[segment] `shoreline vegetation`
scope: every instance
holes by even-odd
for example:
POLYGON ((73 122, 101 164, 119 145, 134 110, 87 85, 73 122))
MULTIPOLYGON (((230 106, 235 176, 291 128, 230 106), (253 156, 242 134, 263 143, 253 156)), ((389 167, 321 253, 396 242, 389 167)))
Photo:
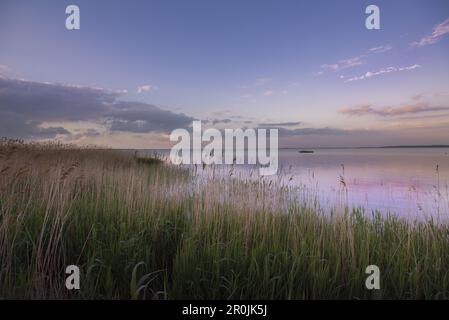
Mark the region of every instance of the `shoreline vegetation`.
POLYGON ((393 215, 383 216, 377 213, 364 213, 362 209, 323 209, 313 196, 305 200, 292 199, 290 189, 272 182, 218 178, 198 181, 187 168, 170 166, 155 158, 141 158, 135 155, 106 149, 82 148, 53 143, 39 144, 4 139, 0 141, 0 298, 39 299, 449 299, 449 229, 447 225, 426 221, 405 221, 393 215), (65 267, 72 264, 81 267, 81 290, 67 290, 65 286, 65 267), (380 290, 366 290, 367 265, 377 265, 380 270, 380 290))

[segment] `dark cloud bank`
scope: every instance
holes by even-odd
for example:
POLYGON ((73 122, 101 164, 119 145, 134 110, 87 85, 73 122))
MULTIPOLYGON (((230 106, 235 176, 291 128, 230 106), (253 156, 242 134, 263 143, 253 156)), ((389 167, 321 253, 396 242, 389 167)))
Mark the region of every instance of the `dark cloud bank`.
MULTIPOLYGON (((95 129, 87 129, 82 132, 76 130, 72 133, 60 126, 43 128, 42 123, 49 122, 91 121, 103 126, 110 132, 149 133, 167 133, 178 128, 190 128, 194 118, 181 113, 175 113, 150 104, 135 102, 128 102, 120 100, 123 92, 97 88, 50 83, 42 83, 8 78, 0 76, 0 136, 28 139, 38 139, 53 138, 59 135, 65 135, 70 138, 76 139, 82 136, 94 136, 99 134, 95 129)), ((323 135, 339 136, 353 134, 355 132, 328 127, 322 128, 288 128, 301 125, 301 122, 260 123, 256 128, 271 129, 278 129, 280 137, 323 135)), ((225 124, 232 123, 231 118, 205 121, 214 124, 225 124)))
POLYGON ((59 134, 70 134, 64 127, 41 128, 42 123, 47 122, 82 121, 93 121, 104 125, 111 131, 120 131, 137 133, 158 132, 169 132, 174 129, 189 127, 194 118, 162 109, 154 105, 136 102, 126 102, 119 100, 122 93, 105 89, 28 81, 7 78, 0 76, 0 136, 35 139, 52 138, 59 134))

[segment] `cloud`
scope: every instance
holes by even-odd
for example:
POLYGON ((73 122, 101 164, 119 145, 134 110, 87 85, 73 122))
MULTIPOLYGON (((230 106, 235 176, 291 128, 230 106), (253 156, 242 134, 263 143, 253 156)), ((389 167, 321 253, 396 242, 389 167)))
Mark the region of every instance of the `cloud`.
POLYGON ((258 125, 261 127, 270 127, 281 126, 279 127, 288 126, 297 126, 301 124, 301 122, 279 122, 277 123, 263 123, 258 125))
POLYGON ((381 53, 386 52, 392 49, 392 46, 390 45, 381 45, 381 46, 370 48, 368 51, 368 53, 373 53, 373 54, 377 53, 381 53))
POLYGON ((273 91, 269 90, 266 91, 262 94, 265 96, 271 96, 275 93, 273 91))
POLYGON ((40 126, 40 122, 29 120, 23 115, 9 112, 4 112, 0 111, 0 137, 11 137, 25 139, 29 138, 36 139, 42 139, 53 138, 59 135, 70 134, 67 130, 61 127, 49 127, 45 128, 40 126))
POLYGON ((144 103, 117 101, 113 105, 110 111, 103 116, 108 119, 104 122, 111 131, 119 131, 139 133, 158 132, 169 132, 178 128, 188 128, 191 124, 194 118, 187 116, 183 113, 177 114, 170 111, 164 110, 156 106, 144 103))
MULTIPOLYGON (((309 136, 313 135, 320 136, 324 136, 328 135, 333 136, 339 136, 348 135, 358 132, 353 130, 347 130, 330 127, 312 128, 311 127, 307 128, 297 128, 293 129, 287 128, 282 127, 275 124, 272 126, 266 123, 254 128, 257 129, 267 129, 265 130, 274 129, 278 130, 279 137, 309 136)), ((292 126, 295 125, 291 122, 292 126)), ((283 125, 285 126, 285 122, 283 125)))
MULTIPOLYGON (((358 66, 364 63, 363 59, 371 55, 386 52, 392 49, 392 45, 386 44, 388 45, 382 45, 368 49, 366 53, 361 55, 346 59, 338 61, 337 63, 327 64, 320 65, 322 69, 328 71, 338 72, 342 70, 358 66)), ((324 71, 319 71, 316 75, 322 75, 324 71)))
POLYGON ((349 135, 357 132, 353 130, 347 130, 329 127, 324 127, 322 128, 300 128, 294 129, 278 128, 280 137, 302 136, 319 135, 327 135, 336 136, 349 135))
POLYGON ((339 61, 339 62, 331 64, 325 64, 321 65, 321 68, 325 70, 329 70, 335 72, 337 72, 341 70, 357 66, 363 64, 362 60, 361 62, 362 56, 358 56, 356 57, 355 57, 339 61))
POLYGON ((147 85, 142 85, 137 87, 137 93, 139 94, 145 92, 149 92, 155 90, 157 90, 157 87, 155 86, 151 86, 153 85, 145 84, 147 85))
POLYGON ((76 140, 83 139, 91 137, 96 137, 101 135, 101 133, 95 129, 91 128, 84 130, 75 129, 76 133, 72 134, 70 134, 69 139, 70 140, 76 140))
POLYGON ((422 99, 424 95, 422 94, 418 94, 414 95, 410 98, 413 100, 417 101, 422 99))
POLYGON ((121 94, 120 92, 96 88, 68 85, 36 82, 6 78, 0 78, 0 113, 9 112, 26 116, 28 119, 36 121, 68 121, 84 120, 87 118, 95 118, 100 116, 109 110, 110 106, 121 94))
POLYGON ((419 102, 421 103, 404 104, 396 107, 392 107, 374 108, 371 104, 360 105, 352 107, 346 107, 339 110, 339 113, 352 116, 359 116, 373 115, 385 117, 391 117, 403 115, 416 114, 432 112, 443 111, 449 110, 449 107, 439 106, 429 106, 428 104, 419 102))
POLYGON ((228 117, 228 115, 233 111, 229 109, 217 109, 215 110, 209 111, 207 112, 207 116, 214 117, 228 117))
POLYGON ((420 65, 416 64, 413 65, 404 67, 391 67, 383 68, 377 71, 369 71, 364 74, 359 76, 355 76, 347 79, 343 82, 350 82, 363 80, 367 79, 381 75, 393 72, 408 71, 416 69, 421 67, 420 65))
POLYGON ((0 76, 0 135, 4 136, 36 139, 43 138, 53 138, 60 134, 69 135, 69 131, 62 127, 44 127, 45 122, 64 122, 87 121, 101 124, 111 131, 144 132, 166 132, 173 129, 187 127, 193 119, 181 113, 179 114, 149 104, 134 102, 127 102, 119 100, 124 91, 54 83, 45 83, 13 79, 0 76))
POLYGON ((219 123, 228 124, 226 123, 231 123, 232 121, 231 119, 227 118, 225 119, 216 119, 212 120, 212 124, 214 125, 219 123))
POLYGON ((413 47, 420 47, 436 43, 437 42, 446 34, 449 33, 449 18, 446 19, 446 20, 441 23, 434 26, 431 34, 422 38, 418 41, 411 43, 412 48, 413 47))

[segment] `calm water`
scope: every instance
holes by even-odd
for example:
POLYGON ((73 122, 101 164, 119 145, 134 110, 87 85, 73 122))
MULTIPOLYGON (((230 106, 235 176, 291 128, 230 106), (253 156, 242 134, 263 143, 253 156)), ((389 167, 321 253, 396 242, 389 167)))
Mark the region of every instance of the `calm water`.
MULTIPOLYGON (((433 217, 439 219, 449 219, 449 148, 374 148, 370 149, 315 149, 313 154, 300 154, 297 149, 279 149, 279 163, 282 177, 286 183, 297 185, 304 185, 314 190, 321 202, 331 204, 336 201, 341 201, 342 190, 344 190, 345 202, 350 206, 363 206, 367 211, 378 210, 384 213, 390 212, 409 217, 433 217)), ((244 176, 244 172, 251 170, 248 166, 241 166, 237 169, 240 173, 233 176, 244 176)), ((163 154, 168 155, 166 150, 163 154)))
POLYGON ((280 161, 284 168, 291 165, 291 171, 295 178, 305 183, 316 183, 321 193, 321 198, 332 201, 337 191, 343 188, 342 180, 346 185, 348 203, 357 206, 362 206, 369 210, 377 209, 383 212, 394 212, 401 215, 417 216, 424 215, 445 217, 449 216, 448 186, 449 180, 449 149, 441 148, 411 148, 385 149, 377 148, 375 149, 325 149, 317 150, 312 154, 300 154, 295 150, 282 150, 280 161))

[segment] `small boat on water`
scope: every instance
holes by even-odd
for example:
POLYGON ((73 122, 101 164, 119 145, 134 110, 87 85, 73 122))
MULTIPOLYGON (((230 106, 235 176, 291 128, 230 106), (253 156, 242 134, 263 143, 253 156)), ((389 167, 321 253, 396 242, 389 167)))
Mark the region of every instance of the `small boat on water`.
POLYGON ((304 154, 310 154, 315 152, 312 150, 301 150, 297 152, 304 154))

